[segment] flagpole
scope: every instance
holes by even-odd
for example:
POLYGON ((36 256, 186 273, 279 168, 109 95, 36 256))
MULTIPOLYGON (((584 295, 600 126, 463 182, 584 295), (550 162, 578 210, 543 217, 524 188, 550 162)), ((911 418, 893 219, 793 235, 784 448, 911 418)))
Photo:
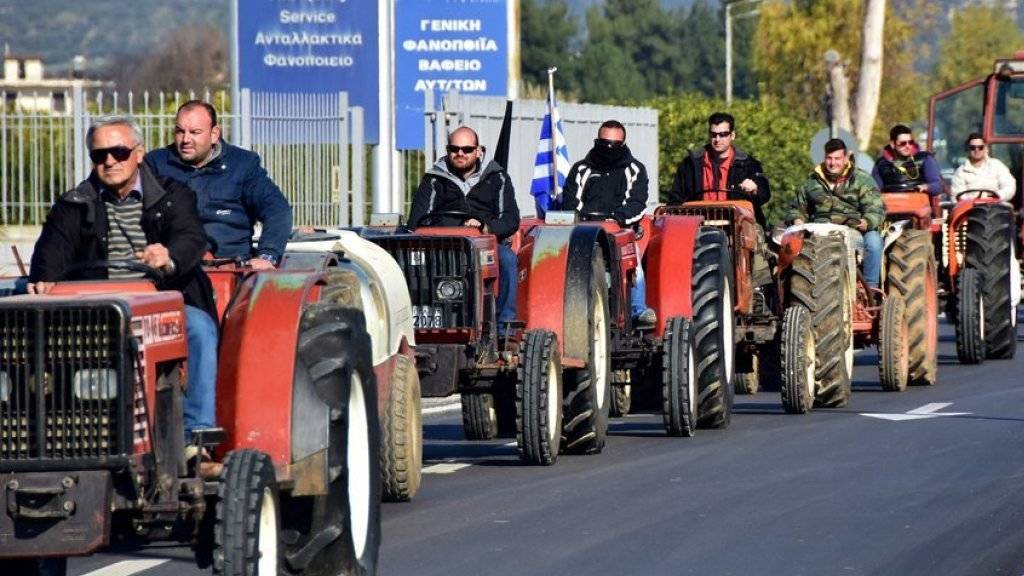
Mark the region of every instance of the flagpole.
POLYGON ((558 198, 561 194, 559 186, 557 156, 556 124, 555 109, 554 75, 558 67, 550 67, 547 72, 548 76, 549 90, 548 102, 550 123, 550 139, 552 166, 552 171, 554 198, 558 198))

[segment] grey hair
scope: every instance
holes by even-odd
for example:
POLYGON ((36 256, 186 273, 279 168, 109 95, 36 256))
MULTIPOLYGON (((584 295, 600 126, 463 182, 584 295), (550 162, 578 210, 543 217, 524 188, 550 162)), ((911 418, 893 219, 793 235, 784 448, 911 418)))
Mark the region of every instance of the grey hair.
POLYGON ((144 141, 142 130, 140 126, 133 117, 124 115, 108 115, 96 118, 89 127, 86 136, 86 142, 88 150, 91 151, 93 147, 93 137, 95 132, 99 129, 108 126, 124 126, 130 129, 134 137, 136 146, 142 145, 144 141))

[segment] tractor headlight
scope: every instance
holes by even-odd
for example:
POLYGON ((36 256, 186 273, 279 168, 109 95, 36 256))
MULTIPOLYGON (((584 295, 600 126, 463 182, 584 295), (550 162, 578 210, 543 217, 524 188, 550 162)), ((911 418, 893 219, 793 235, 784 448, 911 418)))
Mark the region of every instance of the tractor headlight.
POLYGON ((117 371, 113 369, 84 369, 76 372, 73 379, 73 395, 80 400, 110 400, 116 398, 118 394, 118 384, 117 371))
POLYGON ((8 402, 10 397, 12 386, 11 380, 8 374, 4 371, 0 371, 0 403, 4 403, 8 402))
POLYGON ((464 297, 465 291, 465 286, 462 280, 454 279, 446 279, 438 282, 436 286, 435 294, 438 299, 443 300, 458 300, 464 297))

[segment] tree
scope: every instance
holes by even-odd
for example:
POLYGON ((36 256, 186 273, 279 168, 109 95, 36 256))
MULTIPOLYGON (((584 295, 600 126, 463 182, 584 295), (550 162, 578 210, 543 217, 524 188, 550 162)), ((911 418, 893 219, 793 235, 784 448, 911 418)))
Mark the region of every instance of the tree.
POLYGON ((1001 9, 984 6, 972 6, 956 12, 951 19, 949 34, 941 39, 939 46, 939 58, 934 75, 936 91, 952 87, 989 74, 996 58, 1013 56, 1016 50, 1024 46, 1024 35, 1013 21, 1006 19, 1001 9))
POLYGON ((159 39, 151 50, 142 54, 126 54, 118 57, 112 71, 119 89, 139 92, 148 90, 153 92, 211 88, 215 89, 225 87, 229 81, 229 53, 226 39, 220 29, 209 24, 187 24, 172 30, 159 39))
POLYGON ((856 98, 856 113, 854 123, 857 138, 862 149, 867 149, 870 143, 873 127, 876 120, 882 81, 883 59, 883 37, 886 7, 886 0, 867 0, 862 31, 861 65, 856 98))
POLYGON ((571 46, 579 34, 579 24, 577 18, 571 14, 567 0, 521 0, 521 53, 523 81, 530 86, 542 86, 546 91, 547 81, 547 70, 552 66, 558 66, 560 83, 569 89, 575 86, 573 70, 574 59, 571 54, 571 46))
MULTIPOLYGON (((860 23, 865 6, 864 0, 807 0, 790 4, 773 0, 762 5, 755 52, 755 67, 759 83, 759 92, 766 101, 781 104, 810 118, 825 119, 824 98, 828 73, 823 56, 827 50, 834 49, 845 63, 849 78, 860 78, 862 46, 862 28, 850 25, 851 16, 860 23)), ((927 47, 918 37, 933 30, 937 6, 926 0, 911 0, 897 9, 890 7, 885 14, 881 92, 877 117, 871 128, 873 143, 885 142, 890 124, 908 123, 922 118, 929 93, 922 75, 914 69, 915 60, 924 58, 927 47)))

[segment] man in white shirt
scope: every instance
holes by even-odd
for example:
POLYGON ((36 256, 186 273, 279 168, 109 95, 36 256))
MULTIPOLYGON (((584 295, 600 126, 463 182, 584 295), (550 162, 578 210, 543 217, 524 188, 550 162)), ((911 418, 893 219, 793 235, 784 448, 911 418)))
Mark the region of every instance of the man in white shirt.
MULTIPOLYGON (((988 190, 996 193, 1004 201, 1010 201, 1016 193, 1016 181, 1005 164, 997 158, 989 157, 986 143, 981 133, 971 133, 966 142, 967 158, 955 172, 951 184, 951 194, 955 200, 961 192, 969 190, 988 190)), ((979 193, 969 193, 961 197, 966 198, 977 198, 979 193)))

